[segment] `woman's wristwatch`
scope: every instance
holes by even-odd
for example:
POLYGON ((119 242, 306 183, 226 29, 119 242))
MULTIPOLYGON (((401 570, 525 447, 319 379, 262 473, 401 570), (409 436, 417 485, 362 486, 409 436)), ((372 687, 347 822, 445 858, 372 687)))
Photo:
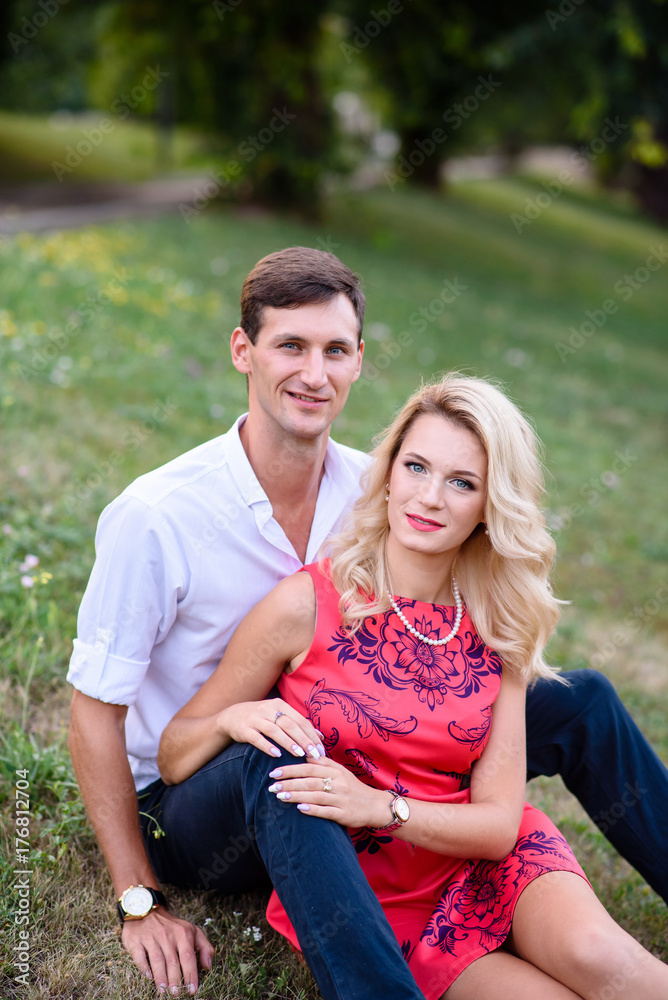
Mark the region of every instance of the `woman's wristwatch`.
POLYGON ((374 832, 391 833, 405 824, 410 817, 410 809, 407 799, 396 792, 392 790, 385 790, 392 796, 392 800, 390 804, 393 820, 390 824, 379 828, 371 828, 374 832))
POLYGON ((119 917, 121 924, 126 920, 138 920, 143 918, 159 905, 167 908, 167 902, 162 892, 153 888, 140 885, 134 885, 127 888, 118 899, 117 906, 119 917))

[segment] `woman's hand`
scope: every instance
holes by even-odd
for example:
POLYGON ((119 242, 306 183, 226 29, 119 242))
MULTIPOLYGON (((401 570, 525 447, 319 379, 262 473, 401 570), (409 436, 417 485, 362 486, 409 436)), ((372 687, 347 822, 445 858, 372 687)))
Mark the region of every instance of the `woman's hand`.
POLYGON ((317 759, 326 755, 321 733, 303 716, 280 698, 260 701, 242 702, 229 706, 218 713, 217 722, 220 731, 240 743, 249 743, 268 754, 277 757, 281 755, 279 746, 296 756, 306 756, 317 759))
POLYGON ((393 820, 390 797, 387 791, 371 788, 363 783, 341 764, 326 757, 317 761, 302 764, 277 767, 269 775, 275 781, 268 788, 286 803, 294 804, 307 815, 333 820, 341 825, 355 828, 362 827, 380 827, 390 824, 393 820))

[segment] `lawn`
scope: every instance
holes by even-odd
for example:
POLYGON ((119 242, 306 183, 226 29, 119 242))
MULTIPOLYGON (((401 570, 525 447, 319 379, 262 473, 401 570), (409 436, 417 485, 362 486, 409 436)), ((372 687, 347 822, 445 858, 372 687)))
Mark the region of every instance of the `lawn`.
MULTIPOLYGON (((338 440, 364 449, 420 379, 452 367, 501 380, 531 416, 545 445, 548 520, 557 540, 556 594, 571 601, 550 650, 551 660, 566 667, 596 666, 611 678, 662 758, 668 762, 668 680, 664 660, 668 615, 668 528, 664 514, 668 288, 663 233, 624 206, 588 191, 563 193, 519 232, 513 219, 544 191, 536 178, 457 183, 446 199, 398 188, 332 198, 319 228, 260 212, 209 206, 187 224, 180 218, 14 237, 0 241, 0 396, 4 457, 0 473, 0 673, 3 862, 0 925, 14 932, 14 873, 4 859, 13 857, 14 783, 30 772, 31 985, 17 985, 11 949, 17 940, 5 932, 0 972, 2 997, 81 999, 152 995, 119 950, 110 883, 79 802, 65 745, 69 691, 64 681, 79 601, 92 564, 95 522, 103 506, 136 476, 228 428, 245 405, 245 384, 229 362, 228 338, 237 321, 240 284, 256 259, 291 243, 330 248, 363 277, 368 300, 365 370, 334 430, 338 440)), ((309 976, 264 922, 262 896, 225 903, 193 893, 172 893, 178 911, 203 925, 217 946, 219 962, 203 983, 203 997, 317 997, 309 976)), ((667 961, 668 910, 622 861, 555 778, 531 785, 530 796, 559 823, 612 915, 667 961)))
POLYGON ((201 171, 215 162, 211 155, 210 142, 187 127, 179 126, 168 137, 158 131, 151 121, 124 120, 122 107, 120 114, 109 109, 77 113, 60 112, 49 116, 15 114, 0 110, 0 181, 16 182, 35 181, 61 182, 104 181, 116 182, 145 180, 174 171, 201 171))

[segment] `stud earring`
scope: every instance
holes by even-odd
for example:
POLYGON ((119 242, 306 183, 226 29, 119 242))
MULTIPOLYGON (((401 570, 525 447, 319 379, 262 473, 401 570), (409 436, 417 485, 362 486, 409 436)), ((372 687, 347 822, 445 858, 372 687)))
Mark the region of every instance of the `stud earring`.
POLYGON ((385 500, 385 502, 389 502, 389 482, 385 487, 386 491, 385 500))

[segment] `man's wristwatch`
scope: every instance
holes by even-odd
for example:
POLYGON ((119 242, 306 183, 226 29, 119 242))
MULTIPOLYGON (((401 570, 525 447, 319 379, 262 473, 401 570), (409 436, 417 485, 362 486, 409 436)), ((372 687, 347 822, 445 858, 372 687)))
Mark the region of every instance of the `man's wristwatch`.
POLYGON ((408 802, 404 797, 392 790, 387 790, 392 797, 390 806, 393 818, 393 821, 388 825, 378 828, 372 828, 374 832, 391 833, 405 824, 408 820, 410 816, 410 810, 408 802))
POLYGON ((127 888, 118 899, 117 906, 119 917, 121 924, 126 920, 138 920, 143 918, 159 905, 167 908, 167 902, 162 892, 153 888, 140 885, 134 885, 127 888))

